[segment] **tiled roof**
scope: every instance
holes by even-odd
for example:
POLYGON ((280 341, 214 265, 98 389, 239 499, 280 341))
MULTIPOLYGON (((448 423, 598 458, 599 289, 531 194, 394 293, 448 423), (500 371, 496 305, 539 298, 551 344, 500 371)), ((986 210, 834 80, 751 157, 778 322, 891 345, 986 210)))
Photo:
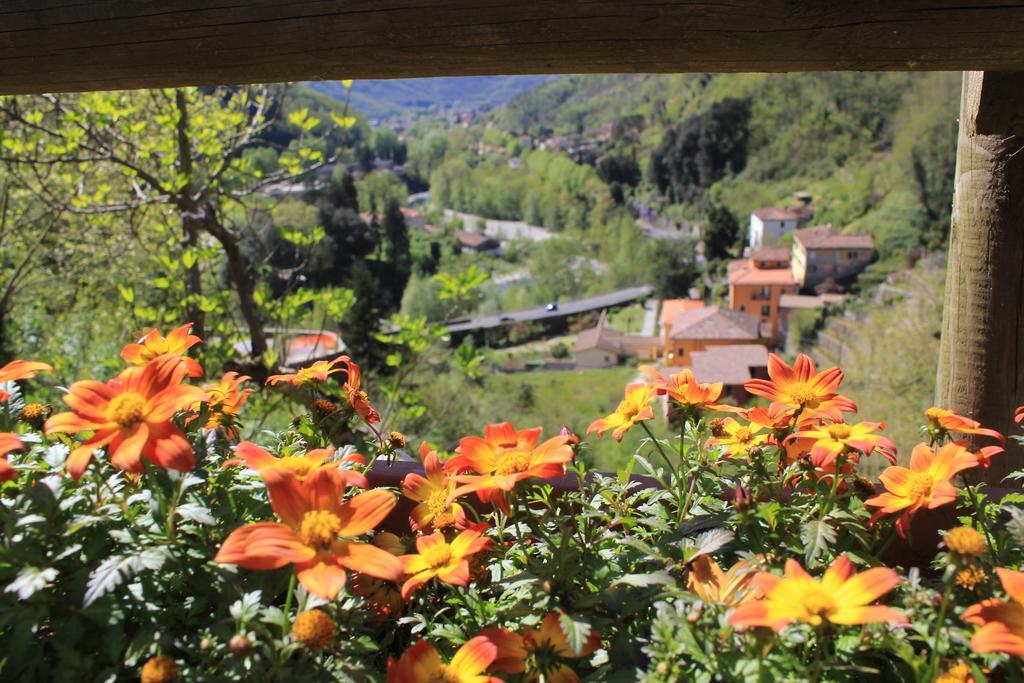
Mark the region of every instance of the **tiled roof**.
POLYGON ((622 352, 621 338, 623 335, 619 332, 613 329, 603 326, 599 326, 581 331, 573 348, 575 353, 588 350, 597 349, 603 350, 618 354, 622 352))
POLYGON ((676 340, 687 340, 691 339, 704 340, 710 339, 721 340, 731 339, 747 341, 755 341, 760 338, 759 331, 760 326, 758 318, 743 312, 728 310, 716 306, 680 312, 673 321, 669 338, 676 340))
POLYGON ((742 261, 730 263, 728 276, 730 284, 741 284, 764 285, 773 284, 786 285, 795 283, 791 268, 773 268, 765 269, 755 267, 751 260, 747 259, 742 261))
POLYGON ((767 367, 768 361, 768 353, 766 348, 759 344, 739 344, 736 345, 713 346, 703 351, 696 351, 691 354, 691 369, 696 379, 702 383, 722 382, 727 385, 740 385, 752 378, 750 368, 767 367))
POLYGON ((480 248, 487 245, 497 246, 498 242, 492 238, 482 234, 469 232, 462 230, 456 230, 455 235, 459 242, 463 245, 470 248, 480 248))
POLYGON ((800 220, 805 217, 805 212, 799 209, 787 208, 766 207, 756 209, 751 213, 763 221, 766 220, 778 221, 789 220, 800 220))
POLYGON ((768 248, 763 248, 753 252, 748 257, 754 261, 790 261, 792 253, 790 248, 786 247, 772 247, 768 248))
POLYGON ((840 233, 833 229, 831 225, 822 225, 794 231, 794 240, 800 243, 807 249, 873 249, 873 241, 870 235, 861 233, 840 233))
POLYGON ((669 326, 675 318, 678 313, 682 311, 703 308, 705 305, 702 300, 692 299, 666 299, 661 302, 662 307, 661 322, 662 327, 669 326))

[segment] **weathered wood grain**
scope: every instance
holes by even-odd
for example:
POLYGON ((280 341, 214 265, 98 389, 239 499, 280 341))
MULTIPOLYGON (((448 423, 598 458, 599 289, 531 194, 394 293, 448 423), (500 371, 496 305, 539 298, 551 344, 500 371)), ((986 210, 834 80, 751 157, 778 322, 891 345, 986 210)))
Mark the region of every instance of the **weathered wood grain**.
MULTIPOLYGON (((936 400, 936 404, 980 420, 983 424, 1009 434, 1021 433, 1013 421, 1013 408, 1024 403, 1024 185, 1024 73, 969 72, 964 74, 954 200, 936 400)), ((995 485, 1009 472, 1024 467, 1024 450, 1011 440, 1005 457, 996 458, 986 478, 995 485)), ((992 439, 977 439, 978 444, 992 444, 992 439)))
POLYGON ((740 72, 744 71, 1024 69, 1024 2, 1007 0, 843 0, 702 0, 393 0, 8 0, 0 5, 0 94, 187 85, 348 78, 587 72, 740 72))

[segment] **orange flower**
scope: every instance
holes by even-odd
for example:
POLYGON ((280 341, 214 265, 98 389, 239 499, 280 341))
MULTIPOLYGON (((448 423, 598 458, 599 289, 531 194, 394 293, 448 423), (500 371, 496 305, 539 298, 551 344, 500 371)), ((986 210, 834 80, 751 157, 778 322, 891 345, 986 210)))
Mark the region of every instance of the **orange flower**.
POLYGON ((971 648, 977 653, 1004 653, 1019 657, 1024 655, 1024 572, 997 567, 996 571, 1004 589, 1011 600, 988 599, 967 608, 962 614, 962 618, 965 622, 981 626, 971 639, 971 648))
MULTIPOLYGON (((778 402, 770 404, 767 408, 763 406, 758 406, 742 411, 741 415, 751 422, 757 424, 774 431, 781 430, 787 430, 793 426, 797 409, 778 402)), ((800 422, 814 423, 818 422, 802 414, 800 422)))
MULTIPOLYGON (((992 445, 983 447, 973 453, 977 461, 978 467, 987 468, 991 465, 991 460, 994 456, 999 455, 1005 452, 1004 447, 992 445)), ((956 441, 957 445, 967 447, 967 441, 956 441)))
POLYGON ((890 607, 869 604, 894 588, 900 581, 899 575, 891 569, 878 567, 856 574, 852 563, 844 556, 839 556, 827 570, 821 581, 814 579, 794 559, 787 560, 784 577, 762 572, 753 577, 752 585, 763 592, 763 598, 739 605, 729 619, 734 626, 765 626, 779 631, 792 622, 802 622, 817 626, 826 621, 838 625, 849 625, 876 622, 906 623, 906 617, 890 607))
POLYGON ((12 480, 17 477, 17 473, 13 466, 7 461, 6 455, 15 450, 25 450, 25 446, 14 433, 0 433, 0 483, 12 480))
POLYGON ((420 448, 420 456, 422 460, 426 477, 415 473, 408 473, 402 483, 402 493, 408 498, 417 502, 409 517, 410 525, 413 531, 437 530, 454 524, 458 528, 464 528, 466 524, 466 517, 462 506, 455 502, 453 494, 457 482, 451 477, 447 476, 436 452, 432 450, 424 443, 420 448))
POLYGON ((278 458, 269 453, 255 443, 245 441, 238 444, 234 449, 236 457, 225 461, 222 466, 243 465, 258 472, 266 485, 272 505, 278 493, 278 487, 285 475, 293 475, 301 483, 313 473, 322 470, 327 471, 339 489, 344 489, 350 486, 369 488, 369 482, 362 473, 349 469, 342 469, 340 465, 352 463, 365 464, 365 458, 357 453, 346 456, 337 460, 328 462, 335 452, 332 448, 314 449, 307 452, 278 458))
MULTIPOLYGON (((34 378, 38 372, 50 372, 54 369, 49 364, 35 361, 13 360, 0 368, 0 384, 10 382, 34 378)), ((10 398, 11 394, 0 389, 0 403, 6 402, 10 398)))
POLYGON ((921 443, 916 446, 912 452, 909 469, 901 466, 890 466, 879 477, 887 491, 865 501, 866 505, 881 508, 872 516, 872 522, 881 516, 904 512, 896 524, 897 531, 904 537, 912 514, 922 508, 932 509, 956 501, 957 491, 950 481, 955 474, 978 465, 975 456, 956 443, 945 444, 936 455, 927 444, 921 443))
POLYGON ((360 418, 371 425, 380 421, 379 414, 369 401, 366 391, 361 390, 361 371, 359 366, 347 357, 342 357, 342 361, 347 367, 347 378, 343 388, 347 392, 349 404, 360 418))
POLYGON ((489 676, 485 673, 497 657, 497 646, 486 636, 480 635, 471 639, 461 646, 448 664, 444 663, 435 648, 422 639, 407 649, 397 661, 388 661, 387 683, 502 683, 500 678, 489 676))
POLYGON ((45 434, 93 431, 93 435, 81 445, 72 450, 67 460, 66 469, 74 479, 80 478, 91 461, 95 449, 105 446, 111 463, 121 469, 135 473, 143 471, 142 457, 162 467, 183 471, 191 469, 195 464, 191 446, 179 428, 170 421, 174 415, 206 397, 202 389, 182 383, 188 371, 178 356, 160 356, 143 367, 130 367, 108 383, 90 380, 75 382, 63 399, 73 412, 60 413, 46 421, 45 434))
POLYGON ((760 446, 766 442, 771 435, 762 428, 753 424, 743 425, 731 417, 721 420, 713 421, 712 432, 713 436, 707 442, 707 446, 727 446, 723 454, 727 457, 748 455, 752 448, 760 446))
POLYGON ((342 368, 334 366, 348 361, 348 356, 341 356, 330 361, 319 360, 306 367, 300 369, 295 373, 271 375, 266 379, 266 384, 273 386, 283 382, 296 386, 308 385, 326 382, 331 374, 342 372, 342 368))
MULTIPOLYGON (((894 465, 896 464, 895 444, 887 438, 873 433, 876 429, 885 429, 884 423, 864 422, 852 425, 841 422, 835 422, 796 432, 790 439, 802 438, 813 440, 811 451, 811 461, 817 467, 828 467, 846 448, 866 454, 877 452, 884 456, 894 465)), ((859 456, 853 455, 855 460, 859 456)))
POLYGON ((404 555, 400 558, 405 574, 410 575, 403 585, 401 591, 403 599, 407 600, 417 588, 435 577, 446 584, 463 586, 468 585, 470 578, 469 557, 491 547, 491 541, 482 535, 487 528, 485 524, 474 525, 459 533, 451 543, 446 542, 443 532, 438 532, 418 537, 416 541, 417 554, 404 555))
POLYGON ((1024 422, 1024 405, 1015 408, 1015 414, 1014 421, 1018 424, 1024 422))
POLYGON ((281 522, 263 522, 249 524, 233 531, 225 541, 214 560, 220 563, 233 564, 249 569, 269 571, 294 563, 299 582, 310 592, 327 600, 334 600, 347 581, 346 569, 397 582, 402 577, 402 564, 397 557, 373 545, 353 540, 375 528, 397 504, 395 495, 384 489, 365 491, 347 500, 342 500, 344 489, 328 470, 321 469, 312 473, 302 482, 291 473, 275 470, 273 476, 279 478, 271 503, 281 522))
POLYGON ((1005 437, 999 432, 992 429, 982 428, 979 422, 937 407, 931 407, 925 411, 925 416, 929 422, 932 430, 942 433, 951 432, 956 432, 964 434, 989 436, 995 438, 1001 442, 1005 443, 1005 437))
MULTIPOLYGON (((209 400, 209 416, 204 428, 209 430, 223 428, 229 438, 237 438, 238 432, 235 423, 242 406, 252 392, 252 388, 240 389, 241 384, 252 378, 229 370, 219 382, 206 384, 203 388, 206 392, 209 400)), ((200 411, 200 402, 196 402, 191 408, 195 411, 200 411)), ((190 417, 185 423, 193 421, 195 417, 190 417)))
POLYGON ((626 387, 624 400, 620 403, 615 412, 603 418, 595 420, 589 427, 586 433, 597 432, 600 437, 606 430, 613 430, 613 436, 617 441, 621 441, 625 433, 636 424, 642 421, 653 419, 653 411, 649 405, 655 394, 655 389, 649 385, 641 384, 631 384, 626 387))
POLYGON ((513 674, 523 674, 522 681, 533 682, 541 680, 557 683, 579 683, 579 677, 566 662, 572 659, 588 657, 600 647, 600 633, 595 629, 591 630, 580 652, 575 652, 569 643, 560 623, 562 613, 556 611, 546 615, 538 629, 529 629, 521 635, 504 628, 489 628, 480 633, 497 645, 498 654, 491 668, 495 671, 513 674))
POLYGON ((767 398, 774 402, 811 412, 819 412, 838 421, 842 412, 856 412, 856 406, 849 400, 836 393, 844 375, 837 366, 817 373, 814 361, 804 354, 799 354, 793 366, 789 366, 774 354, 769 354, 769 362, 768 371, 770 380, 756 379, 748 380, 744 385, 749 393, 767 398))
POLYGON ((687 588, 705 602, 715 603, 729 607, 742 603, 755 593, 755 589, 750 585, 755 575, 754 565, 743 560, 737 562, 725 573, 715 561, 707 555, 700 555, 693 563, 687 582, 687 588))
POLYGON ((742 410, 735 406, 716 403, 720 397, 724 386, 722 382, 702 384, 698 382, 690 369, 686 368, 679 373, 666 377, 650 366, 639 366, 640 371, 653 378, 649 385, 654 388, 657 395, 666 395, 677 402, 685 408, 698 408, 715 411, 736 412, 742 410))
POLYGON ((165 339, 155 327, 136 343, 130 343, 124 346, 121 352, 121 358, 127 362, 137 366, 146 364, 160 356, 167 355, 177 356, 186 367, 189 377, 199 377, 203 376, 203 369, 196 360, 184 356, 189 348, 201 342, 200 337, 190 334, 192 323, 187 323, 169 333, 165 339))
MULTIPOLYGON (((371 620, 376 623, 401 616, 405 603, 397 584, 356 572, 353 572, 348 590, 353 595, 363 599, 366 607, 377 613, 371 620)), ((405 553, 408 549, 402 539, 390 532, 379 532, 371 539, 373 545, 384 550, 397 557, 405 553)))

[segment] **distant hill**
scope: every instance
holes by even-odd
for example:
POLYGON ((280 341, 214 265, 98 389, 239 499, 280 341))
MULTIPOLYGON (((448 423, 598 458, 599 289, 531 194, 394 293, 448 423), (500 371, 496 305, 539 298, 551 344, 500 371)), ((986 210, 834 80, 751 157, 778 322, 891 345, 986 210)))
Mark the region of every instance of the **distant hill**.
MULTIPOLYGON (((355 109, 371 117, 386 117, 400 115, 411 110, 420 112, 450 108, 490 109, 501 105, 521 94, 554 78, 550 76, 482 76, 384 80, 370 80, 356 81, 353 85, 351 102, 355 109)), ((339 81, 309 82, 308 87, 341 100, 347 96, 343 87, 339 81)))

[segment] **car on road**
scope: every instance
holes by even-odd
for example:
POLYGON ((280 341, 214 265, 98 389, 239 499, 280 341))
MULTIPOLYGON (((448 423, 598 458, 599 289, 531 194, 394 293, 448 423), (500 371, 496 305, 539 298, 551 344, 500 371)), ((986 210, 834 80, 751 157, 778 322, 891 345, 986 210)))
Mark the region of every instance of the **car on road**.
POLYGON ((546 311, 551 312, 556 311, 558 310, 558 306, 557 302, 551 302, 547 304, 546 303, 545 309, 546 311))

